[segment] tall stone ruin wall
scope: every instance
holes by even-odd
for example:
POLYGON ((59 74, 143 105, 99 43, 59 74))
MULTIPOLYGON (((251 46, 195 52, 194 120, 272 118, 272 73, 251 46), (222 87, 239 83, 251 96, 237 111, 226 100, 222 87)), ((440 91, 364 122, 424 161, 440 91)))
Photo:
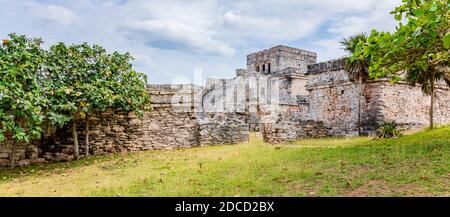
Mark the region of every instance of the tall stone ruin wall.
MULTIPOLYGON (((129 114, 111 110, 93 115, 90 119, 90 154, 95 155, 122 152, 131 152, 145 150, 170 149, 194 147, 198 146, 222 144, 233 144, 248 141, 248 125, 245 121, 247 117, 246 113, 224 113, 205 114, 198 108, 197 95, 201 88, 189 85, 174 86, 170 85, 149 85, 148 90, 151 97, 151 104, 149 110, 145 112, 141 118, 132 113, 129 114)), ((19 166, 24 166, 30 164, 73 160, 73 141, 69 125, 52 133, 45 135, 42 139, 33 141, 29 144, 20 144, 16 146, 14 157, 19 166)), ((12 149, 13 140, 8 140, 0 145, 0 167, 9 166, 12 149)), ((77 123, 79 136, 80 155, 84 155, 84 122, 77 123)))
MULTIPOLYGON (((408 129, 426 126, 429 124, 430 95, 424 94, 419 86, 414 87, 404 82, 393 85, 387 81, 374 83, 372 85, 372 89, 377 90, 379 97, 379 117, 381 117, 383 121, 395 121, 403 129, 408 129)), ((442 85, 436 88, 436 91, 434 107, 434 122, 438 124, 446 124, 450 123, 450 89, 447 87, 442 85)))
MULTIPOLYGON (((429 122, 430 96, 423 93, 420 87, 416 86, 414 87, 402 81, 392 84, 386 79, 381 79, 376 81, 370 80, 365 81, 362 86, 356 82, 350 80, 347 73, 344 69, 344 59, 311 65, 308 73, 309 81, 307 88, 309 93, 310 118, 314 120, 323 122, 330 130, 330 135, 357 135, 358 117, 358 95, 361 87, 363 92, 361 99, 361 121, 362 133, 367 134, 374 134, 383 122, 395 121, 402 129, 408 129, 422 127, 426 126, 429 122)), ((446 124, 450 123, 450 93, 449 88, 439 82, 436 93, 434 121, 439 124, 446 124)))
MULTIPOLYGON (((309 66, 308 77, 309 81, 308 82, 307 89, 309 93, 309 104, 310 110, 309 117, 313 120, 320 121, 330 128, 330 134, 338 136, 341 135, 356 135, 357 131, 358 107, 358 102, 359 84, 350 81, 348 74, 344 69, 344 61, 340 60, 336 60, 309 66)), ((365 106, 361 106, 362 110, 365 106)))
MULTIPOLYGON (((364 135, 373 135, 383 122, 395 121, 402 130, 424 127, 429 124, 430 96, 423 93, 420 87, 414 87, 405 82, 399 82, 393 85, 386 79, 381 79, 376 81, 370 80, 365 81, 362 86, 351 80, 344 68, 344 59, 332 61, 310 65, 307 73, 308 83, 306 87, 309 94, 298 96, 299 111, 292 114, 283 114, 276 122, 264 125, 264 141, 271 143, 277 143, 285 141, 291 141, 302 138, 319 137, 324 135, 335 136, 349 136, 358 134, 358 96, 361 88, 363 93, 361 97, 361 130, 364 135)), ((450 124, 450 89, 439 82, 436 93, 434 120, 438 124, 450 124)))

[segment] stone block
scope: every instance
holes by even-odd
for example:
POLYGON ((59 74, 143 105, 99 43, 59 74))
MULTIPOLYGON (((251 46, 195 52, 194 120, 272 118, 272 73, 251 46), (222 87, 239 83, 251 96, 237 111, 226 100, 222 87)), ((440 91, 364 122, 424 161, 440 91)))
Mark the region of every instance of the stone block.
POLYGON ((0 159, 0 167, 8 167, 9 165, 9 163, 10 161, 6 159, 0 159))
POLYGON ((9 159, 9 155, 11 154, 7 153, 3 153, 5 152, 1 153, 0 154, 0 159, 9 159))

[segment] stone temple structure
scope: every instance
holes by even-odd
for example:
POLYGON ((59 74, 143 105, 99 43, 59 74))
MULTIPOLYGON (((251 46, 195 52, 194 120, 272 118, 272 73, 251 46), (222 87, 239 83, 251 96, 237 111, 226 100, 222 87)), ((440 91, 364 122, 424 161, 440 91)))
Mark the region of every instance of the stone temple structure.
MULTIPOLYGON (((247 69, 237 69, 235 79, 209 80, 204 89, 203 101, 204 109, 208 109, 210 102, 219 102, 226 101, 227 108, 236 111, 244 108, 248 115, 247 123, 252 131, 262 131, 265 141, 272 143, 293 140, 306 137, 368 135, 373 135, 383 122, 394 121, 404 129, 426 126, 429 121, 430 96, 425 95, 419 87, 413 87, 405 82, 399 82, 393 85, 387 79, 373 80, 367 80, 361 85, 357 82, 351 80, 344 67, 345 59, 332 60, 327 62, 316 63, 316 53, 281 45, 247 55, 247 69), (231 99, 237 95, 239 100, 235 101, 234 107, 231 99)), ((450 92, 448 86, 439 81, 436 93, 435 112, 434 121, 441 124, 450 123, 450 92)))
POLYGON ((215 107, 223 108, 223 105, 216 106, 217 102, 226 104, 225 108, 231 111, 244 111, 249 113, 248 122, 252 131, 261 131, 263 123, 272 122, 280 115, 295 112, 302 112, 306 114, 306 107, 302 105, 302 101, 308 94, 306 87, 308 80, 306 75, 308 66, 316 62, 316 54, 312 52, 280 45, 275 47, 247 55, 247 69, 236 69, 236 77, 229 79, 208 79, 204 88, 203 105, 204 110, 214 110, 215 107))
MULTIPOLYGON (((247 69, 236 69, 236 77, 228 79, 208 79, 203 87, 192 85, 147 85, 152 102, 142 118, 116 111, 109 110, 91 118, 90 137, 91 154, 96 155, 111 153, 146 150, 183 148, 207 145, 233 144, 248 141, 250 131, 260 131, 266 143, 275 143, 311 137, 336 136, 368 135, 374 134, 382 122, 395 121, 403 129, 422 127, 429 123, 430 96, 424 94, 419 87, 413 87, 404 82, 392 84, 387 80, 366 80, 362 85, 350 79, 344 68, 344 58, 316 64, 317 53, 280 45, 247 55, 247 69)), ((42 139, 26 144, 19 144, 14 150, 10 139, 0 145, 0 167, 8 165, 12 157, 20 165, 58 161, 73 160, 73 141, 68 128, 54 130, 49 129, 42 139)), ((435 122, 442 124, 450 124, 450 89, 443 83, 439 83, 436 91, 435 114, 435 122)), ((79 138, 82 155, 84 152, 84 135, 80 133, 79 138)), ((83 132, 83 124, 79 124, 78 132, 83 132)))

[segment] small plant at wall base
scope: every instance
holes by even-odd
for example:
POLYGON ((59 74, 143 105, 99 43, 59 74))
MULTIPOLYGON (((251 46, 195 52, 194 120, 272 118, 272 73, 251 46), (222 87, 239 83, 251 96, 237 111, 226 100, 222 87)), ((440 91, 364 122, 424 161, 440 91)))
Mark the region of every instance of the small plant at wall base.
POLYGON ((398 127, 394 120, 393 122, 387 122, 383 123, 379 129, 377 131, 377 138, 382 138, 380 139, 387 138, 396 138, 400 136, 401 135, 397 127, 398 127))
POLYGON ((369 65, 370 77, 376 79, 383 77, 390 77, 393 83, 401 80, 401 75, 405 74, 404 79, 412 85, 420 84, 423 92, 430 95, 430 105, 429 114, 430 128, 434 128, 434 101, 436 93, 436 81, 443 79, 449 87, 450 85, 450 66, 449 62, 450 54, 449 50, 450 46, 450 5, 447 0, 404 0, 402 5, 396 8, 391 12, 399 22, 395 32, 380 32, 373 30, 366 42, 360 42, 350 60, 366 59, 370 59, 369 65))

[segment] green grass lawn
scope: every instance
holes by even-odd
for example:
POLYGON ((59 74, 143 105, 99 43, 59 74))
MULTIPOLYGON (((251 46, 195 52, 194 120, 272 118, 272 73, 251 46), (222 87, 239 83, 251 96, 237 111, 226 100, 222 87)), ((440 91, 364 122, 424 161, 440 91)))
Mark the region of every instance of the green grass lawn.
POLYGON ((252 135, 251 142, 237 145, 214 146, 168 151, 149 151, 87 158, 75 162, 59 163, 15 169, 0 169, 0 196, 450 196, 450 127, 444 127, 430 131, 426 131, 396 139, 374 140, 362 137, 343 138, 310 139, 286 144, 274 145, 264 144, 261 139, 252 135))

